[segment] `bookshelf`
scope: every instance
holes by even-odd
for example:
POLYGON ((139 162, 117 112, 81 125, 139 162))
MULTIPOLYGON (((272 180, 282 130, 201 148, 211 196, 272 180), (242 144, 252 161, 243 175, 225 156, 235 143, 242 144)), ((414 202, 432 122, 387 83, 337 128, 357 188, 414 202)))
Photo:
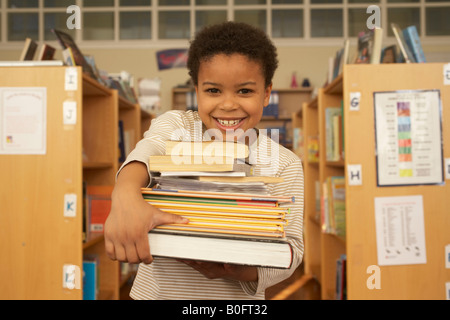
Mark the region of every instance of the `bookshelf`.
POLYGON ((125 128, 132 131, 130 143, 135 144, 152 115, 142 115, 139 107, 119 97, 117 91, 108 88, 82 74, 81 68, 53 67, 0 67, 0 87, 13 88, 46 88, 46 150, 44 154, 0 154, 0 164, 3 169, 1 188, 2 193, 1 204, 4 214, 0 215, 0 224, 5 227, 1 237, 3 243, 0 252, 7 262, 0 265, 1 299, 82 299, 82 263, 84 254, 96 254, 99 258, 99 299, 119 299, 121 286, 119 262, 110 260, 105 254, 103 234, 92 236, 83 242, 82 230, 83 220, 83 182, 89 185, 113 185, 118 167, 118 121, 122 119, 125 128), (76 121, 72 124, 63 123, 63 104, 68 101, 76 103, 76 121), (66 77, 68 70, 72 71, 75 86, 67 90, 66 77), (64 277, 69 283, 72 275, 74 287, 64 285, 64 277), (74 209, 73 216, 64 213, 68 206, 74 209), (67 274, 65 266, 71 266, 74 272, 67 274), (66 202, 67 195, 72 196, 66 202))
MULTIPOLYGON (((285 128, 286 132, 286 140, 283 144, 288 148, 292 148, 293 132, 293 125, 292 121, 294 113, 298 112, 301 108, 303 103, 310 100, 313 89, 310 86, 305 88, 283 89, 273 89, 272 91, 278 93, 279 100, 278 103, 278 116, 263 116, 257 127, 261 129, 268 128, 285 128)), ((195 90, 191 88, 177 88, 172 88, 172 109, 181 110, 186 110, 187 106, 187 100, 191 98, 195 94, 195 90)))
POLYGON ((377 171, 374 108, 374 93, 404 90, 429 90, 436 89, 440 91, 442 118, 443 159, 448 159, 450 155, 448 144, 450 133, 445 128, 450 119, 447 109, 450 99, 450 86, 444 84, 443 72, 444 63, 421 64, 346 65, 342 74, 326 87, 320 89, 317 98, 303 105, 303 130, 305 137, 305 154, 308 153, 308 138, 319 136, 319 158, 317 162, 311 161, 305 156, 304 166, 305 182, 305 274, 313 276, 321 285, 321 299, 336 299, 336 260, 344 253, 347 257, 347 299, 446 299, 445 283, 450 281, 450 269, 445 269, 445 246, 450 243, 450 234, 448 230, 450 219, 448 213, 450 188, 447 178, 442 185, 415 185, 377 186, 377 171), (426 254, 426 262, 394 265, 379 264, 377 253, 376 215, 374 202, 376 198, 409 196, 418 195, 423 197, 424 235, 426 254), (320 212, 315 202, 322 193, 321 187, 317 188, 317 182, 321 185, 328 176, 345 176, 346 236, 342 237, 322 231, 320 212), (326 108, 340 105, 343 100, 345 155, 344 160, 334 161, 327 161, 325 157, 326 148, 325 141, 326 134, 325 113, 326 108), (348 165, 361 164, 362 185, 349 184, 348 165), (371 288, 366 284, 371 275, 370 266, 379 267, 379 278, 381 289, 371 288), (351 95, 358 91, 361 97, 358 111, 350 110, 351 95))

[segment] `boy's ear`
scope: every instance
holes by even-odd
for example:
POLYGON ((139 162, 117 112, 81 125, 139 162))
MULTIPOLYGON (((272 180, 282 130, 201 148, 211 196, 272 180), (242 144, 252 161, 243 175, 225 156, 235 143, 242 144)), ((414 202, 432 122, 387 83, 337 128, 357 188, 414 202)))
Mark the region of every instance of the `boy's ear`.
POLYGON ((265 88, 264 101, 264 107, 267 107, 269 103, 270 99, 270 97, 272 89, 272 82, 265 88))

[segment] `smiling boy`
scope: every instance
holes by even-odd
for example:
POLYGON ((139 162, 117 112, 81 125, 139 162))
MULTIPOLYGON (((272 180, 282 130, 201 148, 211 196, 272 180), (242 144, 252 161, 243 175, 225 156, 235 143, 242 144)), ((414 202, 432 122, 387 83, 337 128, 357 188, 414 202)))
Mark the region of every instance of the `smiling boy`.
POLYGON ((263 31, 241 23, 227 22, 222 24, 208 27, 201 31, 192 42, 189 50, 188 67, 197 94, 198 112, 188 111, 170 111, 155 119, 144 137, 130 154, 118 174, 112 197, 112 209, 105 226, 105 245, 108 256, 113 259, 141 264, 130 295, 135 299, 264 299, 265 289, 289 277, 301 262, 303 254, 303 174, 300 160, 295 154, 274 142, 267 136, 259 135, 257 140, 249 141, 258 157, 254 170, 255 176, 270 172, 284 179, 281 183, 270 185, 269 190, 274 195, 288 195, 296 198, 288 218, 286 236, 293 248, 293 262, 290 270, 190 261, 181 261, 151 256, 147 235, 150 230, 159 225, 173 223, 189 223, 186 219, 160 211, 144 201, 139 189, 148 185, 151 180, 151 169, 148 165, 148 156, 164 154, 166 140, 186 140, 199 141, 211 135, 228 140, 241 140, 250 134, 261 119, 264 107, 268 105, 272 86, 272 78, 277 66, 276 49, 263 31))

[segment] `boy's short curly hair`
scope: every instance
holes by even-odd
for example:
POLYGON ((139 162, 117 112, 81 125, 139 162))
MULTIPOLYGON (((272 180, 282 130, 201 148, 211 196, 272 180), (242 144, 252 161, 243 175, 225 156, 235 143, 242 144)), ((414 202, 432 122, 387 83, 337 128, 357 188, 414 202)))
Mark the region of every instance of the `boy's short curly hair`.
POLYGON ((264 75, 266 88, 271 84, 274 73, 278 66, 277 52, 275 46, 265 33, 261 30, 248 24, 228 21, 223 23, 206 27, 199 32, 191 43, 189 50, 187 65, 191 79, 196 87, 198 84, 198 75, 200 63, 209 59, 218 54, 223 54, 230 55, 236 53, 246 56, 247 58, 260 64, 264 75))

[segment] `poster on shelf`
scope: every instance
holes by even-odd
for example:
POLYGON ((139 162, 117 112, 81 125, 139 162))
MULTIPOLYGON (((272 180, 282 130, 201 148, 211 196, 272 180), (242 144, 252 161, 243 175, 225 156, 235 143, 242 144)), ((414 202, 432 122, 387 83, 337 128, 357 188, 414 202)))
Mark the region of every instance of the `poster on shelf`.
POLYGON ((375 198, 375 214, 376 236, 378 263, 379 266, 395 265, 426 264, 425 228, 424 225, 423 202, 423 198, 420 194, 412 196, 380 197, 375 198))
POLYGON ((443 159, 443 152, 440 90, 407 90, 409 91, 374 92, 374 101, 376 150, 377 182, 378 186, 392 186, 438 184, 444 183, 443 159))
POLYGON ((0 154, 13 154, 17 155, 34 154, 42 155, 46 153, 46 138, 47 124, 46 120, 47 106, 47 89, 44 87, 16 87, 12 88, 4 87, 0 89, 0 119, 1 123, 0 130, 0 154))

